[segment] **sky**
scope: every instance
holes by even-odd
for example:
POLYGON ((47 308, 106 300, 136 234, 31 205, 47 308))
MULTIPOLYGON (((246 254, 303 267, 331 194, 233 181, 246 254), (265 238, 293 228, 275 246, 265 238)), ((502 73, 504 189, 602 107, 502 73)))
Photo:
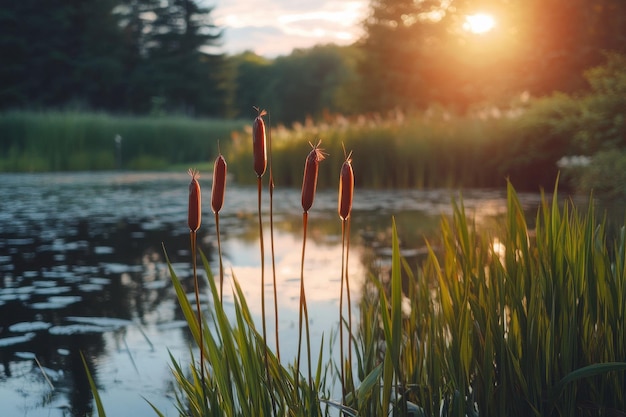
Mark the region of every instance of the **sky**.
POLYGON ((254 2, 247 0, 205 0, 206 5, 213 8, 212 16, 215 24, 224 30, 222 41, 222 51, 228 54, 234 54, 248 50, 252 51, 260 55, 272 58, 277 56, 290 54, 294 48, 308 48, 318 44, 333 43, 343 45, 351 44, 361 36, 361 23, 368 11, 369 0, 258 0, 254 2))

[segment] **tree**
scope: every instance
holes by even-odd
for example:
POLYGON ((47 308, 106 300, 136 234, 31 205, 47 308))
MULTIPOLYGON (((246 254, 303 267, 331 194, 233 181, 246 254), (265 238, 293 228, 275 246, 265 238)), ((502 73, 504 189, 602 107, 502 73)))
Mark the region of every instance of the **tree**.
POLYGON ((619 0, 596 0, 592 2, 580 0, 371 0, 371 12, 364 24, 366 34, 360 43, 364 55, 358 69, 362 80, 363 110, 385 111, 395 108, 406 110, 423 108, 434 102, 454 107, 462 111, 477 103, 496 100, 523 91, 541 95, 555 91, 572 92, 585 87, 582 71, 602 61, 602 50, 610 50, 623 53, 626 48, 626 2, 619 0), (462 29, 466 16, 480 10, 494 13, 498 24, 495 30, 485 35, 477 36, 462 29))
POLYGON ((233 70, 235 79, 234 83, 236 87, 233 101, 237 104, 234 110, 235 116, 248 117, 253 114, 253 106, 274 109, 269 106, 272 100, 272 93, 269 88, 271 80, 273 65, 273 61, 248 51, 231 57, 230 60, 233 70))
POLYGON ((210 22, 211 9, 199 7, 194 0, 100 0, 96 2, 87 2, 80 0, 50 0, 43 2, 36 0, 0 0, 0 51, 4 60, 0 70, 0 108, 21 107, 36 108, 77 106, 81 108, 142 113, 150 112, 154 98, 164 98, 167 108, 192 114, 223 115, 228 112, 231 91, 223 56, 209 52, 206 48, 216 45, 222 33, 210 22))
POLYGON ((252 106, 270 109, 273 121, 289 124, 298 121, 303 121, 308 116, 319 118, 326 112, 345 112, 351 110, 353 88, 355 81, 355 49, 351 47, 342 47, 334 45, 321 45, 306 49, 296 49, 290 55, 282 56, 270 61, 251 52, 244 53, 232 58, 237 88, 236 91, 237 115, 249 116, 252 112, 252 106))
POLYGON ((332 45, 325 46, 318 46, 308 49, 296 50, 288 56, 277 58, 274 65, 274 76, 271 85, 271 89, 276 99, 273 104, 274 113, 278 119, 286 123, 302 121, 305 116, 320 117, 324 111, 337 111, 337 95, 342 84, 350 78, 350 67, 346 60, 350 58, 349 48, 343 48, 332 45))
POLYGON ((396 108, 408 109, 425 106, 427 97, 420 93, 426 85, 424 77, 428 63, 427 59, 430 51, 440 45, 445 34, 439 22, 443 7, 442 1, 382 0, 371 0, 371 13, 364 23, 366 35, 361 44, 363 55, 359 67, 359 71, 363 84, 361 90, 363 97, 361 101, 365 111, 386 111, 396 108))
POLYGON ((202 8, 193 0, 169 0, 153 10, 156 18, 150 23, 149 36, 146 45, 148 60, 153 71, 150 77, 157 89, 154 93, 166 100, 168 108, 192 114, 198 113, 220 115, 227 113, 228 109, 223 109, 228 93, 227 78, 225 74, 225 59, 222 55, 209 53, 206 48, 216 45, 222 33, 210 21, 211 8, 202 8))
POLYGON ((107 105, 115 95, 113 86, 121 77, 121 69, 118 64, 118 48, 112 47, 119 39, 112 12, 116 2, 105 0, 90 4, 80 1, 67 1, 53 0, 41 2, 35 0, 5 1, 1 4, 0 22, 3 32, 0 42, 0 49, 5 60, 0 71, 0 107, 23 106, 57 106, 73 102, 107 105))

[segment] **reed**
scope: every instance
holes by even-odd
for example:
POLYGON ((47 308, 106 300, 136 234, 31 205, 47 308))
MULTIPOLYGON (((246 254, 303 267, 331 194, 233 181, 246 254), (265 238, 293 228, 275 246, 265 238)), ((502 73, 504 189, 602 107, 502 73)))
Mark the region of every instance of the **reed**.
POLYGON ((266 318, 265 295, 265 256, 262 217, 262 179, 267 167, 266 132, 265 123, 263 118, 268 112, 255 107, 258 114, 253 123, 252 137, 253 141, 254 170, 257 176, 258 204, 258 217, 261 265, 261 303, 263 340, 265 347, 266 382, 271 386, 271 381, 270 376, 267 343, 267 331, 266 318))
POLYGON ((296 379, 300 369, 301 350, 302 340, 302 328, 304 323, 306 335, 308 374, 307 384, 313 385, 312 374, 310 337, 308 313, 304 281, 304 268, 308 221, 308 213, 313 204, 316 192, 319 164, 326 156, 320 148, 321 141, 315 145, 310 144, 312 149, 307 156, 305 162, 302 186, 301 198, 301 202, 303 210, 303 239, 301 263, 300 295, 299 310, 299 329, 298 350, 296 364, 296 379))
POLYGON ((204 360, 203 349, 204 345, 202 341, 202 312, 200 302, 200 298, 199 282, 197 274, 197 231, 201 224, 201 202, 202 202, 200 185, 198 180, 199 174, 198 170, 189 169, 188 172, 191 177, 191 181, 189 185, 188 212, 188 225, 190 232, 190 240, 192 263, 192 269, 194 284, 194 288, 196 304, 196 317, 198 325, 200 329, 200 368, 202 385, 204 388, 204 360))
POLYGON ((223 293, 224 271, 222 255, 219 220, 219 213, 223 206, 225 197, 227 170, 227 165, 223 156, 220 152, 214 163, 214 169, 212 186, 211 203, 212 209, 214 213, 216 226, 216 231, 218 247, 220 290, 220 303, 223 299, 223 293))
MULTIPOLYGON (((269 159, 269 205, 270 227, 270 246, 272 267, 274 306, 276 356, 280 362, 279 322, 278 311, 277 279, 275 257, 274 219, 273 205, 274 199, 274 191, 275 185, 273 172, 272 153, 272 138, 271 129, 270 127, 268 137, 269 159)), ((268 113, 268 121, 271 127, 269 111, 268 113)))
MULTIPOLYGON (((480 109, 461 115, 444 110, 432 109, 426 112, 392 117, 364 116, 350 119, 339 116, 323 124, 310 124, 276 128, 274 152, 276 175, 284 186, 298 187, 300 169, 297 156, 304 152, 311 137, 323 137, 325 146, 330 154, 328 163, 321 167, 318 186, 333 189, 336 185, 336 167, 340 165, 342 144, 359 152, 359 159, 355 163, 357 185, 369 188, 463 188, 505 187, 507 177, 520 190, 552 189, 557 173, 556 163, 562 156, 585 152, 575 140, 577 128, 573 120, 577 105, 575 100, 557 96, 499 109, 480 109)), ((235 146, 229 149, 232 172, 244 182, 249 181, 245 175, 252 150, 244 146, 235 146)))
MULTIPOLYGON (((354 174, 352 166, 351 152, 346 155, 344 147, 344 153, 345 159, 341 167, 339 180, 338 211, 342 226, 342 262, 340 294, 339 308, 340 326, 340 361, 341 375, 342 395, 343 403, 346 404, 346 381, 349 380, 350 385, 354 387, 352 376, 352 321, 351 302, 348 270, 350 231, 350 216, 352 207, 354 188, 354 174), (346 366, 344 362, 343 311, 343 297, 344 281, 346 286, 347 305, 348 315, 348 362, 346 366), (347 369, 348 375, 347 379, 345 375, 344 369, 347 369)), ((353 397, 355 397, 355 393, 353 389, 353 397)))

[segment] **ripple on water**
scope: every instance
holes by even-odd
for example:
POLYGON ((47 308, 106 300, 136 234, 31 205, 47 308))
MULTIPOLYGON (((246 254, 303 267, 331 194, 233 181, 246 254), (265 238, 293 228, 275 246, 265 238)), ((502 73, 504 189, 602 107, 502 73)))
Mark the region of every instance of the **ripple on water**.
POLYGON ((66 320, 72 322, 92 325, 110 328, 117 328, 126 327, 134 324, 133 321, 124 319, 104 317, 84 317, 70 316, 66 318, 66 320))
POLYGON ((26 333, 38 331, 45 330, 49 329, 52 325, 49 323, 41 321, 34 321, 32 322, 23 322, 14 324, 8 327, 10 331, 16 333, 26 333))
POLYGON ((84 324, 70 324, 72 325, 58 326, 53 326, 48 330, 50 334, 55 335, 61 335, 63 336, 81 334, 98 333, 102 333, 116 329, 110 326, 109 328, 100 326, 84 324))
POLYGON ((107 246, 95 246, 93 249, 94 253, 98 255, 111 254, 113 254, 115 251, 113 247, 107 246))
POLYGON ((30 304, 29 307, 36 310, 61 309, 70 305, 81 301, 83 297, 79 296, 53 296, 48 298, 47 302, 38 302, 30 304))
POLYGON ((103 266, 107 273, 116 274, 128 273, 135 272, 141 272, 144 268, 140 265, 130 265, 118 263, 102 263, 102 267, 103 266))
POLYGON ((30 332, 32 333, 27 333, 23 335, 4 338, 0 338, 0 347, 4 347, 11 346, 23 343, 26 343, 30 341, 35 337, 35 332, 30 332))
POLYGON ((67 286, 50 286, 52 287, 37 288, 33 290, 33 294, 42 295, 54 295, 66 293, 70 291, 71 291, 71 287, 67 286))

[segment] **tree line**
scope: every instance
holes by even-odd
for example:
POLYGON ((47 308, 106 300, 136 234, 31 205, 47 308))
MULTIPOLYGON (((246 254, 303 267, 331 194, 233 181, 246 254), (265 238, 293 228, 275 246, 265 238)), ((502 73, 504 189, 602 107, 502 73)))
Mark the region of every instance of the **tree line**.
POLYGON ((202 7, 195 0, 101 0, 90 2, 79 0, 48 0, 44 2, 36 0, 2 0, 0 11, 0 48, 4 62, 0 67, 0 108, 32 108, 69 107, 141 114, 164 109, 191 114, 224 115, 222 106, 229 94, 224 80, 226 76, 225 56, 206 50, 220 39, 220 30, 210 21, 211 8, 202 7))
POLYGON ((587 88, 583 71, 603 63, 605 50, 626 54, 626 1, 617 0, 370 0, 370 12, 363 24, 364 36, 352 46, 325 45, 294 51, 288 55, 270 59, 247 52, 233 56, 218 53, 223 29, 213 25, 210 8, 202 7, 198 0, 100 0, 96 2, 57 0, 2 0, 0 50, 5 58, 0 68, 0 109, 66 107, 130 114, 169 112, 212 117, 250 117, 253 105, 270 109, 273 120, 288 123, 304 120, 305 116, 321 117, 327 113, 360 114, 369 112, 418 111, 437 104, 461 113, 483 102, 506 106, 512 96, 524 91, 539 97, 557 91, 574 94, 587 88), (464 17, 479 10, 492 13, 498 26, 480 36, 463 29, 464 17))

